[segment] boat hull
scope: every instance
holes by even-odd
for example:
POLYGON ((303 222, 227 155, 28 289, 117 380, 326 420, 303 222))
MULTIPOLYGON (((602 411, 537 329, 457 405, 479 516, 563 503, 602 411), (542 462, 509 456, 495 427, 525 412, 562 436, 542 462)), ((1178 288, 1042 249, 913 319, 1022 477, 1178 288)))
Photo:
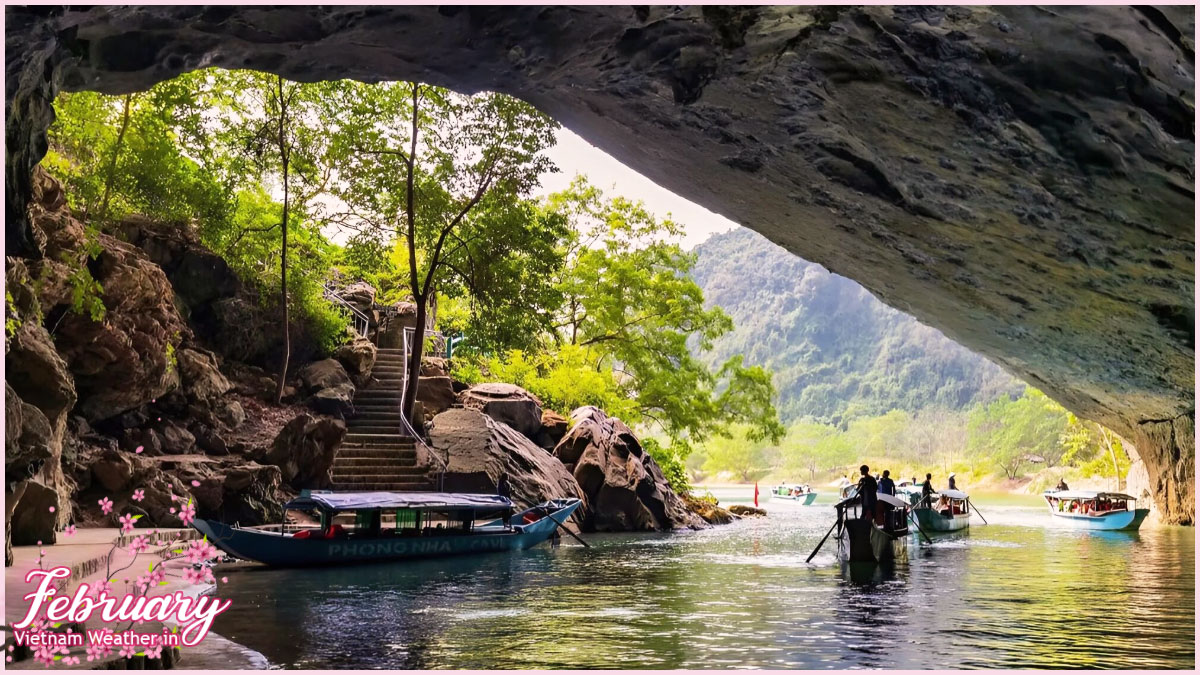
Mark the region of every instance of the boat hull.
POLYGON ((219 522, 197 519, 193 520, 193 527, 205 535, 212 544, 229 554, 241 559, 254 561, 276 567, 298 567, 441 557, 528 549, 550 538, 558 527, 558 522, 564 523, 581 503, 577 501, 553 513, 553 518, 545 517, 531 524, 515 526, 512 531, 438 536, 319 539, 299 539, 275 532, 233 527, 219 522))
POLYGON ((923 531, 944 532, 950 532, 962 530, 969 527, 970 514, 957 514, 950 516, 946 516, 936 510, 928 508, 919 508, 912 511, 923 531))
POLYGON ((849 562, 860 562, 883 563, 907 559, 907 537, 890 534, 882 530, 871 521, 851 518, 846 520, 839 537, 843 538, 838 547, 843 557, 849 562))
POLYGON ((1076 529, 1116 531, 1137 531, 1149 513, 1149 509, 1135 509, 1132 510, 1113 512, 1097 516, 1076 514, 1051 511, 1051 515, 1058 519, 1058 522, 1068 527, 1076 529))
POLYGON ((791 502, 803 505, 811 505, 815 500, 818 494, 814 492, 796 496, 772 494, 770 498, 774 501, 782 501, 791 502))

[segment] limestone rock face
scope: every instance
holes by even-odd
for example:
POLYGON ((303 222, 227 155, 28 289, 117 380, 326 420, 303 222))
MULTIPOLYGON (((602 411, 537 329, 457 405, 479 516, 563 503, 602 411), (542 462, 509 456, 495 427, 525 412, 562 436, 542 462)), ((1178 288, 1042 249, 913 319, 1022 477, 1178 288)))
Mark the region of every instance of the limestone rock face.
MULTIPOLYGON (((445 478, 445 490, 455 492, 494 493, 499 476, 505 473, 510 484, 511 498, 521 509, 549 499, 583 496, 576 481, 562 463, 510 427, 476 410, 464 409, 450 409, 434 417, 429 433, 434 452, 447 461, 448 469, 445 478)), ((431 465, 437 467, 441 464, 434 460, 431 465)), ((584 517, 577 511, 577 521, 584 517)))
POLYGON ((339 417, 343 419, 354 412, 353 400, 355 389, 353 385, 347 382, 321 389, 310 396, 307 402, 310 408, 319 413, 339 417))
POLYGON ((543 411, 541 419, 541 427, 535 440, 542 448, 553 449, 567 432, 569 426, 567 419, 555 411, 547 409, 543 411))
POLYGON ((634 433, 621 421, 594 407, 588 406, 573 411, 570 418, 572 427, 555 448, 554 455, 570 469, 588 501, 589 515, 584 524, 586 528, 599 531, 660 531, 686 527, 701 527, 702 522, 670 487, 657 463, 643 449, 634 433))
POLYGON ((503 383, 481 383, 472 387, 458 395, 458 400, 464 407, 481 411, 496 420, 504 423, 530 438, 534 438, 541 426, 542 411, 540 401, 527 391, 515 385, 503 383))
POLYGON ((33 168, 44 152, 53 96, 61 89, 128 93, 200 66, 260 69, 303 81, 352 77, 370 80, 422 79, 462 91, 494 90, 519 95, 660 185, 764 234, 787 249, 861 283, 881 299, 996 361, 1082 416, 1105 424, 1127 437, 1138 437, 1157 501, 1166 513, 1189 513, 1195 485, 1176 476, 1194 466, 1194 452, 1157 427, 1194 416, 1194 11, 1191 7, 1083 6, 1044 8, 1024 6, 723 7, 674 5, 565 7, 234 7, 215 10, 179 6, 10 8, 6 15, 7 129, 6 230, 9 253, 39 259, 46 243, 24 212, 34 190, 33 168), (396 44, 421 44, 420 50, 396 51, 396 44))
POLYGON ((197 402, 212 403, 217 401, 232 389, 232 383, 221 373, 215 356, 205 350, 184 348, 179 350, 176 355, 178 367, 182 380, 184 390, 192 400, 197 402))
POLYGON ((332 483, 330 471, 338 448, 346 432, 345 422, 327 417, 316 418, 307 414, 302 414, 289 421, 280 432, 265 455, 260 459, 260 463, 278 466, 281 472, 282 481, 297 489, 329 487, 332 483))

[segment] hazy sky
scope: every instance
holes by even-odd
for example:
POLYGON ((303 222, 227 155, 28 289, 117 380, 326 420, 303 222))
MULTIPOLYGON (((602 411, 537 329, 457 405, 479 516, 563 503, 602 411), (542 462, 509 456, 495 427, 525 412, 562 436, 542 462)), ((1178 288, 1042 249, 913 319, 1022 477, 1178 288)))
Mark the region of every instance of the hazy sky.
POLYGON ((557 136, 557 145, 547 153, 560 168, 560 173, 543 176, 539 194, 546 194, 565 189, 576 174, 586 175, 592 184, 612 196, 620 196, 644 202, 649 210, 659 217, 670 217, 684 227, 686 233, 681 245, 689 249, 702 242, 715 233, 727 231, 737 226, 734 222, 672 193, 627 167, 567 129, 561 127, 557 136))

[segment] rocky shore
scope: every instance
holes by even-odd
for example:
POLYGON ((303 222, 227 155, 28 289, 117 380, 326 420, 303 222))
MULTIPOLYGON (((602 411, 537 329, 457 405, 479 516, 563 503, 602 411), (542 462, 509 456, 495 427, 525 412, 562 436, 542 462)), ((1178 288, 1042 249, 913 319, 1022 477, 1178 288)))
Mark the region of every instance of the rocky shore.
MULTIPOLYGON (((273 314, 218 256, 204 248, 191 227, 129 218, 102 232, 91 231, 69 209, 61 186, 39 168, 30 213, 40 257, 6 258, 6 564, 11 564, 11 545, 52 544, 65 526, 112 527, 118 514, 139 514, 138 527, 177 527, 176 500, 193 500, 199 516, 250 525, 279 522, 282 504, 304 488, 338 488, 332 473, 354 412, 355 391, 371 385, 377 349, 373 342, 358 336, 326 356, 311 342, 302 323, 292 326, 292 372, 281 404, 274 403, 275 381, 268 371, 279 352, 273 314), (89 308, 79 286, 88 278, 98 285, 102 309, 89 308), (113 500, 112 513, 101 513, 100 499, 113 500)), ((431 358, 423 365, 418 391, 428 443, 417 444, 429 487, 442 478, 445 490, 491 492, 502 474, 511 482, 513 498, 521 507, 553 497, 578 496, 586 505, 573 518, 584 531, 650 531, 700 527, 732 517, 703 508, 700 514, 670 488, 660 468, 625 423, 589 406, 562 416, 519 387, 502 383, 467 385, 453 380, 443 359, 431 358)), ((346 284, 342 297, 371 313, 376 342, 394 341, 407 318, 403 302, 381 315, 368 284, 346 284)))

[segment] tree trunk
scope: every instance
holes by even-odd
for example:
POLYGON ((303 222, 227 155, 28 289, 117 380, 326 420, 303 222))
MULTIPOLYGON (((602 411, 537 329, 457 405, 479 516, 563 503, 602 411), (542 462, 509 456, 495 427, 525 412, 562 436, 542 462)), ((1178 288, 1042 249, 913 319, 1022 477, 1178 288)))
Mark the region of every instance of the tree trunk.
POLYGON ((283 90, 283 79, 277 76, 277 82, 280 110, 279 131, 278 138, 281 160, 283 184, 283 210, 281 260, 281 302, 283 314, 283 356, 277 384, 276 403, 281 403, 285 386, 290 357, 290 339, 287 276, 287 259, 289 212, 289 163, 290 155, 285 138, 287 105, 283 90))
POLYGON ((416 305, 416 328, 413 334, 408 363, 406 365, 406 385, 403 398, 403 414, 414 428, 418 427, 413 417, 419 381, 421 362, 423 355, 427 297, 413 298, 416 305))
POLYGON ((115 178, 116 169, 120 152, 130 119, 130 111, 132 94, 127 94, 124 98, 123 118, 114 147, 106 179, 98 220, 102 229, 107 215, 111 191, 115 178))

